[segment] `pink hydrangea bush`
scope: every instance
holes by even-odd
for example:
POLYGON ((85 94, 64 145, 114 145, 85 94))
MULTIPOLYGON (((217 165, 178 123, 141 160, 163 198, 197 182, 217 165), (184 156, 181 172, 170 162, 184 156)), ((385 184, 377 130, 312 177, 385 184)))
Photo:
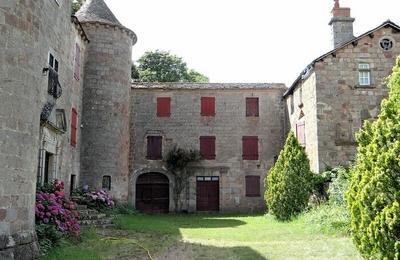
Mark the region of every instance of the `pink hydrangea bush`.
POLYGON ((94 190, 90 190, 89 186, 88 185, 84 185, 81 190, 75 191, 75 194, 79 197, 78 202, 79 200, 79 204, 84 204, 88 206, 90 208, 102 211, 104 210, 108 210, 114 208, 115 204, 115 202, 112 197, 106 190, 102 189, 94 190))
POLYGON ((63 193, 64 185, 60 180, 54 180, 51 184, 38 190, 36 194, 36 205, 35 209, 36 223, 39 224, 48 224, 55 225, 60 232, 71 235, 75 237, 79 237, 80 233, 80 226, 78 222, 78 214, 75 203, 67 199, 63 193))

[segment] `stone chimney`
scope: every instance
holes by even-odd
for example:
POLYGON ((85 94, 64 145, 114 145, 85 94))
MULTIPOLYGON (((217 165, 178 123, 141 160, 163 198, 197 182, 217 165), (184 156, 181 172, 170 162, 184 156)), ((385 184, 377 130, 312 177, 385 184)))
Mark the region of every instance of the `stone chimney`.
POLYGON ((353 22, 356 20, 350 16, 350 8, 340 7, 339 0, 335 0, 335 4, 332 10, 332 17, 329 25, 331 25, 332 29, 333 42, 334 48, 336 48, 346 42, 354 38, 353 31, 353 22))

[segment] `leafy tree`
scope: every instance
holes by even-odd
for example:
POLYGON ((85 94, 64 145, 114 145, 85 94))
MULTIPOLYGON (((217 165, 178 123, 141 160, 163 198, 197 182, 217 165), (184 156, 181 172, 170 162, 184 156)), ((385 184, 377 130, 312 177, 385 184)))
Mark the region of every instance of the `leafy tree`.
POLYGON ((138 60, 138 64, 137 68, 139 81, 146 82, 208 82, 208 78, 200 73, 193 70, 188 70, 187 66, 183 59, 177 56, 165 51, 156 50, 147 52, 138 60))
POLYGON ((78 11, 85 1, 86 0, 73 0, 72 3, 72 15, 73 15, 78 11))
POLYGON ((187 150, 174 146, 174 148, 167 153, 166 160, 167 169, 174 175, 175 179, 174 191, 175 209, 177 212, 181 211, 182 207, 181 199, 181 195, 183 191, 186 187, 188 182, 189 174, 186 168, 189 163, 199 161, 202 159, 199 151, 195 150, 187 150))
POLYGON ((132 62, 131 71, 131 78, 134 80, 138 81, 139 79, 139 72, 137 66, 133 63, 132 62))
POLYGON ((351 215, 351 227, 355 243, 360 252, 367 258, 382 259, 400 259, 400 59, 398 59, 392 74, 389 79, 389 97, 382 102, 380 115, 374 123, 366 121, 362 130, 357 134, 358 152, 347 195, 347 199, 351 215))
POLYGON ((312 191, 313 181, 313 174, 310 169, 309 161, 303 147, 299 145, 298 141, 291 131, 288 136, 284 147, 280 154, 274 167, 269 172, 265 181, 266 186, 265 197, 267 206, 270 213, 276 216, 277 220, 289 220, 294 216, 303 211, 307 205, 312 191))

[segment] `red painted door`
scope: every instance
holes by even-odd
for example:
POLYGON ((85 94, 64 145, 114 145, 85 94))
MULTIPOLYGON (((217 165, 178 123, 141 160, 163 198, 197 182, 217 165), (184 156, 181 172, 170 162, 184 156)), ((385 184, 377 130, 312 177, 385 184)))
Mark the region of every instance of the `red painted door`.
POLYGON ((164 175, 159 173, 146 173, 139 176, 136 183, 136 209, 142 212, 147 213, 168 213, 169 209, 169 182, 168 178, 164 175))
POLYGON ((197 211, 219 211, 219 177, 197 177, 196 190, 196 207, 197 211))

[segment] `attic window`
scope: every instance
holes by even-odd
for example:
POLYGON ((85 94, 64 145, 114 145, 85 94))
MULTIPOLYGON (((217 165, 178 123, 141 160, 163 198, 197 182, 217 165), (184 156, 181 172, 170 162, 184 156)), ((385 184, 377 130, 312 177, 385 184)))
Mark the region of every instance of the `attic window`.
POLYGON ((387 51, 393 48, 394 44, 393 40, 392 40, 388 38, 384 38, 380 40, 380 46, 383 50, 387 51))

